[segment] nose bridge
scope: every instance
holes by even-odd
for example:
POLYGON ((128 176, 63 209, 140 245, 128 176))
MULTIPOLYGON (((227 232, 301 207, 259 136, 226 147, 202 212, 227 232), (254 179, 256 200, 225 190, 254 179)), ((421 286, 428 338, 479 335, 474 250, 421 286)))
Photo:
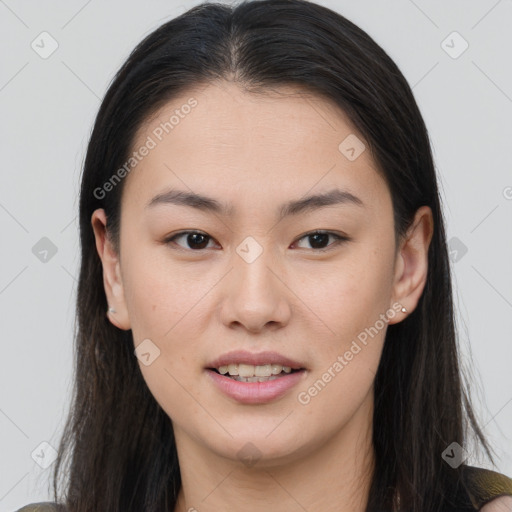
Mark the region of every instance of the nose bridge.
POLYGON ((267 244, 264 248, 263 244, 267 243, 261 238, 258 240, 252 236, 247 236, 236 248, 235 254, 233 256, 234 274, 233 278, 240 284, 240 289, 250 293, 257 293, 268 292, 277 284, 272 282, 275 278, 273 274, 269 269, 271 265, 272 253, 272 248, 267 244))
POLYGON ((235 322, 242 324, 249 330, 258 330, 268 323, 283 323, 287 321, 290 310, 286 296, 286 289, 275 274, 279 274, 274 256, 270 247, 265 246, 254 237, 248 236, 236 247, 232 262, 233 269, 230 273, 230 284, 227 288, 227 294, 224 298, 223 315, 223 321, 228 324, 235 322))

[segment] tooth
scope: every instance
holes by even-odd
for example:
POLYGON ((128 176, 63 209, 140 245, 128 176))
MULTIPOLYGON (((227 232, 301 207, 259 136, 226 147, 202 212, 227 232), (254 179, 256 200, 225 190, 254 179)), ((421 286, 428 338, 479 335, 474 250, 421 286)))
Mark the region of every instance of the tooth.
POLYGON ((272 364, 271 367, 271 371, 272 375, 277 375, 282 372, 283 367, 280 365, 276 364, 272 364))
MULTIPOLYGON (((288 366, 284 366, 276 364, 252 365, 248 364, 231 364, 227 365, 224 365, 217 368, 220 374, 228 374, 232 376, 240 376, 245 382, 245 378, 254 377, 258 378, 263 377, 271 377, 279 375, 282 372, 291 373, 292 368, 288 366)), ((257 382, 258 380, 253 381, 257 382)))
POLYGON ((229 365, 228 366, 228 370, 230 375, 239 375, 239 365, 237 364, 231 364, 229 365))
POLYGON ((265 364, 267 365, 255 366, 255 376, 260 377, 267 377, 271 376, 272 372, 271 365, 269 364, 265 364))
POLYGON ((255 375, 255 369, 254 365, 240 364, 238 366, 238 375, 239 375, 243 377, 251 377, 255 375))
POLYGON ((258 377, 260 383, 261 382, 265 382, 273 380, 280 378, 276 376, 270 376, 268 377, 258 377))
POLYGON ((256 382, 265 382, 277 379, 279 378, 278 376, 260 377, 255 376, 251 377, 235 376, 233 376, 233 380, 235 380, 241 382, 249 383, 256 382))

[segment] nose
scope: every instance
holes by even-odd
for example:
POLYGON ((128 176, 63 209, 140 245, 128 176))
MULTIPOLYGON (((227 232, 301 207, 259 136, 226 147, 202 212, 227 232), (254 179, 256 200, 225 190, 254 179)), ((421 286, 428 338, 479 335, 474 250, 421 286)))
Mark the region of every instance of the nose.
POLYGON ((275 330, 285 326, 289 321, 291 314, 291 307, 290 300, 293 295, 284 283, 283 272, 279 270, 279 266, 271 262, 265 251, 253 261, 249 262, 237 254, 233 255, 233 267, 223 288, 220 310, 221 322, 230 328, 241 327, 252 333, 258 333, 265 329, 275 330))

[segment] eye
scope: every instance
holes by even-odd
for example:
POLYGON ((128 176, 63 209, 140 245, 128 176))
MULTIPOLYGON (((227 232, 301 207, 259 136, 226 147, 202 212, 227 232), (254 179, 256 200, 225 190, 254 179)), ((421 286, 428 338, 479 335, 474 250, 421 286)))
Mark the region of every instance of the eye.
POLYGON ((203 250, 202 249, 206 248, 209 239, 213 239, 208 235, 198 231, 183 231, 172 236, 163 242, 168 243, 174 242, 178 239, 186 236, 186 242, 189 246, 184 248, 181 244, 176 244, 185 249, 203 250))
POLYGON ((315 231, 305 235, 298 240, 306 239, 310 242, 312 247, 318 252, 324 252, 330 250, 344 242, 349 240, 349 238, 345 236, 342 236, 336 233, 327 231, 315 231), (335 239, 334 243, 330 244, 325 247, 325 245, 328 241, 330 236, 331 236, 335 239))
MULTIPOLYGON (((175 243, 184 249, 191 249, 197 251, 207 248, 209 240, 213 240, 214 239, 205 233, 198 231, 183 231, 164 240, 165 244, 175 243), (185 236, 186 237, 187 248, 175 241, 185 236)), ((336 233, 327 231, 317 231, 319 230, 307 234, 298 239, 298 242, 307 238, 315 252, 324 252, 350 239, 346 236, 342 236, 336 233), (325 244, 329 241, 329 237, 333 237, 335 241, 325 247, 325 244)))

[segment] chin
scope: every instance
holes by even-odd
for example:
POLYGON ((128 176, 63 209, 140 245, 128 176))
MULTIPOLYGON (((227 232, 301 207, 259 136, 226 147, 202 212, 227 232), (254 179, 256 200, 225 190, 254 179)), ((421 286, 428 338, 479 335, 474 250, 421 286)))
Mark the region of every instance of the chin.
POLYGON ((233 424, 223 423, 233 437, 229 436, 225 431, 217 436, 212 436, 212 430, 208 429, 203 438, 204 443, 211 451, 224 458, 234 461, 239 461, 249 468, 257 463, 258 467, 268 467, 277 466, 295 461, 314 449, 315 442, 305 439, 303 426, 295 432, 289 429, 279 430, 281 426, 276 427, 282 419, 278 421, 260 421, 260 429, 251 424, 251 429, 243 428, 235 428, 233 424))

